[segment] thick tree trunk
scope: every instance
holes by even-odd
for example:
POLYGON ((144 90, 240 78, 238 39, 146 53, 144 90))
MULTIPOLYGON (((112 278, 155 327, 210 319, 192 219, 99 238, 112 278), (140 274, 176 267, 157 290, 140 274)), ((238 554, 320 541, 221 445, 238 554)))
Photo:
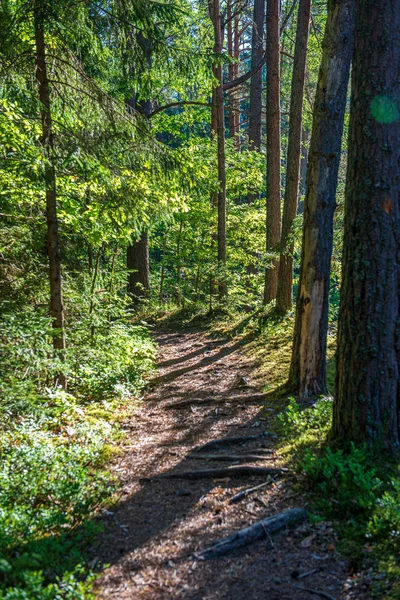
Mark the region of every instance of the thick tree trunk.
POLYGON ((355 50, 353 60, 347 181, 346 188, 343 257, 343 269, 338 330, 338 352, 333 427, 333 436, 344 446, 350 442, 378 444, 392 451, 398 451, 400 446, 400 336, 399 319, 400 297, 400 113, 399 109, 400 87, 400 0, 364 0, 356 3, 355 50))
MULTIPOLYGON (((267 114, 266 126, 267 132, 267 165, 266 188, 266 249, 267 253, 276 252, 280 241, 281 229, 281 180, 280 169, 281 165, 280 112, 280 0, 267 0, 266 54, 267 68, 267 104, 266 108, 267 114)), ((271 266, 266 269, 264 296, 264 305, 276 299, 277 283, 277 261, 273 259, 271 266)))
MULTIPOLYGON (((216 106, 217 128, 218 158, 218 179, 219 183, 218 202, 217 254, 218 264, 220 271, 218 288, 219 296, 221 301, 227 293, 227 287, 224 281, 224 276, 223 272, 226 264, 226 176, 225 153, 225 134, 224 111, 224 97, 223 84, 222 65, 220 59, 213 67, 213 72, 218 83, 215 89, 215 100, 216 106)), ((223 38, 219 0, 209 0, 209 8, 214 30, 214 52, 217 56, 221 56, 222 52, 222 42, 223 38)))
POLYGON ((302 396, 309 396, 326 393, 326 344, 328 321, 329 282, 333 235, 333 222, 343 126, 353 42, 354 14, 354 0, 329 0, 327 21, 323 46, 323 54, 316 95, 307 174, 307 187, 305 199, 300 279, 297 298, 295 330, 289 382, 294 391, 302 396))
POLYGON ((296 37, 292 77, 289 125, 288 148, 285 193, 282 223, 281 250, 279 265, 277 293, 277 311, 281 314, 285 314, 292 306, 293 268, 293 244, 289 241, 294 219, 297 211, 300 167, 302 128, 303 97, 304 89, 311 4, 311 0, 300 0, 299 4, 296 37))
POLYGON ((149 264, 148 235, 145 231, 137 242, 127 247, 127 268, 129 272, 128 277, 128 292, 132 299, 133 303, 138 303, 140 300, 148 297, 150 289, 149 264))
MULTIPOLYGON (((36 67, 42 129, 42 142, 45 161, 46 214, 47 228, 47 248, 49 260, 50 306, 50 312, 53 327, 57 330, 53 338, 53 346, 57 350, 62 361, 64 360, 65 341, 64 318, 64 309, 63 305, 60 250, 57 210, 56 174, 53 162, 53 139, 50 94, 48 81, 43 19, 40 13, 40 6, 35 4, 34 24, 35 30, 36 67)), ((65 389, 66 381, 64 374, 59 374, 58 380, 65 389)))

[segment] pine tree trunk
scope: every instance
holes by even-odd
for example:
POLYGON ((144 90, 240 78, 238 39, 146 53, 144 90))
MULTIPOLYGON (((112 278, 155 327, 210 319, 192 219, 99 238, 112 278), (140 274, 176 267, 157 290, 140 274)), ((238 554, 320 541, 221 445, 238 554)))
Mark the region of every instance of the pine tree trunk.
MULTIPOLYGON (((150 267, 148 237, 148 231, 142 233, 141 237, 127 247, 127 269, 136 271, 128 273, 128 292, 131 297, 133 305, 138 304, 140 300, 148 297, 150 292, 150 267)), ((151 112, 153 108, 153 102, 147 98, 144 99, 138 98, 135 93, 127 103, 129 110, 135 110, 140 111, 143 115, 148 116, 151 112)), ((149 71, 152 69, 152 56, 153 50, 151 40, 140 31, 137 34, 137 42, 143 51, 149 71)))
MULTIPOLYGON (((249 130, 249 148, 255 150, 260 150, 261 144, 262 106, 262 69, 259 69, 256 74, 251 77, 250 86, 249 130)), ((254 0, 252 38, 252 47, 251 68, 254 68, 261 62, 263 55, 264 23, 265 15, 265 0, 254 0)))
MULTIPOLYGON (((49 261, 50 301, 50 312, 53 327, 57 330, 53 338, 53 346, 58 351, 60 359, 64 362, 65 338, 61 270, 60 247, 57 212, 56 171, 53 162, 53 138, 50 93, 48 80, 43 18, 40 12, 40 7, 35 3, 34 23, 35 33, 36 65, 36 75, 40 105, 40 110, 42 129, 42 143, 45 162, 46 212, 47 232, 47 249, 49 261)), ((58 381, 65 389, 66 379, 64 374, 58 374, 58 381)))
POLYGON ((327 393, 326 380, 326 345, 328 322, 329 284, 333 237, 333 222, 344 117, 353 44, 354 12, 354 0, 329 0, 327 21, 323 45, 323 53, 316 94, 307 173, 307 186, 305 199, 300 279, 296 307, 296 319, 289 382, 294 392, 302 396, 310 396, 327 393))
MULTIPOLYGON (((309 145, 310 134, 308 130, 304 126, 302 129, 301 160, 300 161, 300 172, 299 191, 301 196, 304 196, 306 192, 306 178, 308 161, 309 149, 308 143, 309 145)), ((299 207, 298 210, 299 214, 304 212, 304 202, 301 211, 299 207)))
MULTIPOLYGON (((237 59, 239 58, 239 35, 238 16, 233 14, 233 10, 235 7, 233 0, 228 0, 227 9, 227 23, 228 53, 232 58, 237 59)), ((240 151, 240 104, 237 90, 232 90, 228 93, 229 99, 229 129, 230 137, 234 139, 235 148, 240 151)), ((229 62, 228 75, 229 81, 232 81, 238 77, 238 68, 239 66, 237 62, 229 62)))
POLYGON ((291 90, 286 181, 282 223, 281 250, 279 265, 277 293, 277 310, 280 314, 284 314, 292 308, 293 268, 293 243, 289 242, 292 226, 297 213, 301 147, 303 100, 310 16, 311 0, 300 0, 299 4, 296 37, 292 77, 291 90))
POLYGON ((147 232, 143 232, 139 240, 127 247, 127 268, 129 272, 128 277, 128 292, 130 295, 134 304, 137 304, 140 300, 148 297, 150 289, 149 262, 148 236, 147 232))
POLYGON ((392 452, 400 448, 400 329, 399 325, 400 295, 400 112, 399 108, 400 88, 400 0, 365 0, 356 3, 356 24, 353 62, 347 180, 346 187, 342 280, 338 329, 338 348, 333 427, 333 436, 344 446, 350 442, 382 445, 392 452))
MULTIPOLYGON (((251 78, 250 85, 249 129, 249 148, 252 150, 260 150, 261 146, 262 126, 262 69, 258 69, 260 70, 251 78)), ((252 36, 252 49, 251 68, 254 68, 261 62, 263 55, 264 23, 265 17, 265 0, 254 0, 252 36)), ((258 194, 250 193, 247 197, 247 202, 251 203, 258 198, 258 194)))
MULTIPOLYGON (((276 252, 280 241, 281 229, 281 177, 280 173, 281 163, 280 114, 280 0, 267 0, 266 54, 267 72, 267 104, 266 108, 267 114, 266 124, 267 136, 267 144, 266 209, 266 253, 276 252)), ((277 262, 274 258, 271 265, 266 270, 264 293, 264 305, 276 299, 277 288, 277 262)))
MULTIPOLYGON (((226 176, 225 153, 225 134, 224 111, 224 98, 222 68, 220 59, 213 67, 213 73, 218 82, 215 91, 217 126, 218 160, 218 182, 219 180, 218 203, 217 256, 219 269, 223 271, 226 264, 226 176)), ((209 0, 210 15, 213 23, 214 31, 214 53, 220 56, 222 53, 222 42, 223 38, 219 0, 209 0)), ((221 300, 227 295, 227 287, 224 281, 224 275, 220 275, 218 287, 219 299, 221 300)))

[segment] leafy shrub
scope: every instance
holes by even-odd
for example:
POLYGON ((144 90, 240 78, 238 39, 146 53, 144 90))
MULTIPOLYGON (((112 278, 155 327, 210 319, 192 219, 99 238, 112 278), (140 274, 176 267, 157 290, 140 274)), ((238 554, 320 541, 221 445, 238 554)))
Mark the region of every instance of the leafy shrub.
POLYGON ((358 448, 352 443, 350 451, 347 455, 341 449, 335 452, 328 448, 322 456, 316 456, 313 452, 307 451, 302 461, 302 467, 307 476, 316 484, 322 493, 319 502, 324 509, 335 512, 339 511, 347 516, 356 515, 361 512, 370 512, 377 503, 377 494, 382 486, 382 481, 376 477, 376 469, 370 466, 368 453, 366 448, 358 448))
POLYGON ((320 398, 312 407, 303 409, 294 398, 290 398, 286 408, 278 417, 282 434, 286 437, 297 436, 308 431, 313 430, 320 432, 326 432, 330 427, 332 419, 332 398, 320 398))
POLYGON ((0 329, 0 342, 2 357, 0 367, 0 599, 9 600, 76 600, 90 597, 84 555, 84 546, 98 530, 93 518, 99 506, 111 497, 115 487, 110 474, 103 468, 109 445, 119 433, 115 412, 121 399, 125 401, 139 394, 153 365, 155 348, 145 328, 132 325, 118 313, 110 323, 106 321, 105 311, 96 322, 95 336, 84 318, 74 320, 64 367, 69 379, 69 394, 54 385, 54 377, 61 365, 52 348, 52 330, 48 318, 27 308, 15 314, 4 307, 0 329))

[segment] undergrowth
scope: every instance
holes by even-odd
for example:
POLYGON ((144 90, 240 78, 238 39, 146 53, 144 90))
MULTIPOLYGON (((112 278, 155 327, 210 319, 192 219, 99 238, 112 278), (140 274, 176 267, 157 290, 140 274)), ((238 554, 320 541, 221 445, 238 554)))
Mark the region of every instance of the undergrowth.
POLYGON ((365 446, 359 447, 352 444, 347 452, 331 448, 327 442, 332 420, 332 399, 320 398, 310 407, 304 408, 292 397, 285 409, 278 417, 282 443, 281 453, 297 467, 304 476, 303 482, 311 495, 315 512, 336 522, 340 535, 339 550, 356 562, 363 563, 365 569, 370 568, 371 594, 376 598, 400 599, 400 484, 397 465, 385 462, 385 456, 365 446))
POLYGON ((116 485, 106 467, 106 461, 120 435, 118 423, 124 411, 133 410, 132 397, 137 397, 154 362, 154 345, 143 327, 134 326, 121 317, 108 323, 97 322, 95 337, 85 322, 75 321, 69 341, 66 362, 63 367, 69 378, 68 393, 54 385, 54 376, 60 368, 60 361, 54 358, 51 343, 52 331, 47 317, 27 310, 15 314, 3 306, 0 336, 2 359, 0 366, 0 463, 0 599, 5 600, 76 600, 90 597, 90 573, 85 556, 85 549, 98 531, 95 517, 100 507, 111 500, 116 485))

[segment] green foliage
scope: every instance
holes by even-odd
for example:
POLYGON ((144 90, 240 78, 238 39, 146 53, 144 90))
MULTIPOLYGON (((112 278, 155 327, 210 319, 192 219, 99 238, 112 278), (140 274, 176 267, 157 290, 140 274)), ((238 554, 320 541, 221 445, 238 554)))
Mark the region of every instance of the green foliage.
POLYGON ((302 409, 298 402, 291 397, 286 408, 279 416, 279 423, 284 439, 284 445, 282 449, 296 464, 305 477, 304 482, 313 496, 314 510, 325 518, 334 519, 340 531, 340 549, 354 559, 365 560, 382 574, 373 581, 373 593, 380 598, 384 590, 388 598, 400 598, 400 591, 397 585, 399 578, 398 556, 400 551, 400 481, 398 475, 398 468, 384 462, 384 456, 377 456, 366 446, 358 447, 352 443, 348 451, 336 450, 326 445, 326 440, 331 427, 332 413, 332 403, 330 399, 323 398, 318 400, 313 407, 302 409))
POLYGON ((0 410, 0 466, 0 598, 76 599, 88 597, 87 568, 84 556, 84 547, 93 537, 97 528, 92 519, 96 512, 113 494, 115 485, 104 464, 109 452, 109 445, 119 437, 118 412, 120 403, 138 395, 154 362, 154 347, 145 328, 115 317, 122 308, 108 303, 108 311, 97 312, 95 336, 91 336, 90 321, 77 319, 71 324, 69 349, 64 367, 70 378, 70 393, 54 386, 54 377, 60 367, 60 361, 53 357, 51 342, 53 332, 48 318, 28 309, 17 313, 8 311, 4 304, 0 326, 1 353, 4 358, 0 366, 0 391, 2 398, 0 410), (108 321, 109 312, 114 312, 114 321, 108 321))
POLYGON ((309 451, 305 453, 302 463, 302 467, 307 476, 317 485, 321 492, 320 504, 325 511, 331 511, 335 514, 339 511, 343 515, 348 517, 371 511, 377 502, 377 494, 382 487, 382 482, 377 476, 377 470, 371 466, 371 457, 365 448, 358 448, 352 443, 350 450, 346 455, 343 450, 333 451, 328 447, 325 453, 320 457, 309 451))
POLYGON ((285 437, 292 438, 295 434, 300 435, 311 430, 319 432, 326 432, 330 428, 332 417, 332 399, 328 398, 323 398, 317 401, 313 407, 303 409, 294 398, 290 398, 286 408, 278 417, 282 433, 285 437))

